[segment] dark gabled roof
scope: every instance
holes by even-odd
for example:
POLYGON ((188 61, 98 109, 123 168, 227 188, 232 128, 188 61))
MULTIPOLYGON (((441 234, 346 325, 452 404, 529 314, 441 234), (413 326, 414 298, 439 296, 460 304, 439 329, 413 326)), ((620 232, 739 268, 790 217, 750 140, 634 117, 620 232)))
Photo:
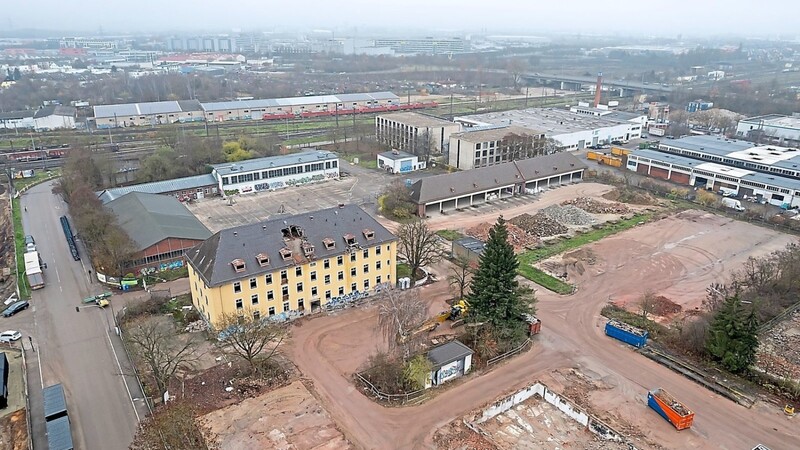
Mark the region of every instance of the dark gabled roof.
POLYGON ((17 120, 30 117, 33 117, 37 110, 24 110, 22 111, 0 112, 0 120, 17 120))
POLYGON ((362 209, 354 205, 347 205, 339 208, 333 208, 292 216, 279 218, 223 230, 216 233, 202 243, 186 252, 186 258, 208 286, 218 286, 223 284, 307 262, 308 260, 300 249, 301 239, 284 240, 282 230, 291 226, 302 228, 306 241, 314 246, 314 259, 319 260, 344 254, 348 252, 344 238, 345 234, 352 234, 356 241, 362 248, 396 240, 395 236, 362 209), (293 249, 292 258, 284 261, 279 252, 287 246, 293 249), (232 264, 233 260, 242 260, 245 264, 244 270, 236 272, 232 264), (269 259, 269 263, 263 267, 258 263, 256 256, 264 253, 269 259), (322 241, 330 237, 335 243, 335 248, 327 249, 322 241), (374 237, 368 241, 364 234, 365 229, 374 231, 374 237))
POLYGON ((74 446, 71 433, 70 424, 68 416, 64 416, 57 419, 46 422, 46 431, 48 443, 48 448, 51 450, 72 450, 74 446))
POLYGON ((413 201, 418 204, 423 204, 445 199, 462 196, 523 182, 529 182, 579 170, 586 169, 586 165, 569 152, 561 152, 550 155, 541 156, 475 169, 423 178, 419 180, 411 186, 411 196, 413 201))
POLYGON ((457 340, 453 340, 445 344, 436 347, 430 350, 427 355, 428 359, 433 363, 435 369, 450 363, 461 359, 474 353, 469 347, 457 340))
POLYGON ((513 163, 504 163, 488 167, 428 177, 419 180, 411 186, 411 197, 417 204, 421 204, 443 199, 462 196, 475 192, 512 185, 522 181, 521 176, 513 163))
POLYGON ((69 106, 54 105, 52 106, 43 107, 35 111, 34 118, 38 118, 45 117, 52 115, 63 116, 68 116, 75 117, 77 112, 77 108, 69 106))
POLYGON ((542 178, 545 178, 564 173, 572 172, 581 169, 587 169, 587 165, 572 154, 568 152, 560 152, 555 154, 519 160, 514 162, 525 181, 530 181, 542 178))
POLYGON ((120 226, 136 244, 137 250, 141 251, 155 244, 168 238, 177 238, 201 241, 208 238, 212 233, 181 203, 175 197, 162 195, 137 192, 131 192, 104 205, 114 213, 120 226))
POLYGON ((481 254, 485 248, 486 243, 478 239, 468 236, 453 241, 453 246, 457 245, 476 253, 481 254))

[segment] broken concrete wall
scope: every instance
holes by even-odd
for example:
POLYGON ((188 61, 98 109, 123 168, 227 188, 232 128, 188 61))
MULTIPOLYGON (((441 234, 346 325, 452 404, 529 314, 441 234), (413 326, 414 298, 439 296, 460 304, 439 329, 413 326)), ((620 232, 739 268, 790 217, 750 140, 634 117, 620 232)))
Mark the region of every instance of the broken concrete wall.
MULTIPOLYGON (((544 400, 554 406, 570 418, 579 423, 604 440, 619 442, 624 442, 625 438, 618 432, 595 417, 585 412, 572 402, 566 398, 548 389, 546 385, 538 382, 496 402, 484 410, 480 417, 473 423, 477 426, 507 411, 535 395, 539 395, 544 400)), ((633 446, 629 444, 630 449, 635 450, 633 446)))

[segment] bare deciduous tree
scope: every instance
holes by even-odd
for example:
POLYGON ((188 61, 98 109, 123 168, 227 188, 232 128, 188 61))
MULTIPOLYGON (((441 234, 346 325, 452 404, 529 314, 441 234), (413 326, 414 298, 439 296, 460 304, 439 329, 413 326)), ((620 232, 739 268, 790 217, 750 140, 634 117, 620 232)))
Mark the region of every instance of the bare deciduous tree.
POLYGON ((407 260, 412 272, 411 275, 412 283, 416 280, 417 272, 420 268, 437 262, 442 256, 442 250, 439 238, 434 231, 429 228, 426 222, 418 218, 418 219, 400 226, 397 233, 398 241, 398 250, 407 260))
POLYGON ((141 450, 186 449, 211 450, 218 449, 217 438, 206 423, 196 417, 197 412, 193 406, 184 402, 179 402, 168 405, 155 411, 155 413, 141 422, 133 441, 130 446, 129 450, 141 450))
POLYGON ((472 262, 468 258, 462 257, 457 257, 453 262, 451 269, 451 274, 447 277, 450 284, 458 294, 458 299, 463 299, 469 287, 470 279, 474 270, 472 262))
POLYGON ((390 354, 394 356, 408 357, 416 345, 415 339, 410 338, 414 329, 424 322, 427 312, 426 306, 419 296, 418 291, 413 289, 403 291, 390 289, 384 291, 383 299, 378 305, 378 324, 387 341, 390 354))
POLYGON ((639 302, 639 310, 641 315, 644 320, 648 319, 648 316, 654 312, 656 304, 656 296, 654 292, 650 290, 646 290, 639 302))
POLYGON ((267 361, 273 357, 287 334, 286 326, 263 319, 254 317, 254 311, 246 307, 240 314, 228 313, 223 314, 215 325, 216 329, 221 331, 224 335, 221 345, 246 361, 254 371, 258 371, 257 359, 267 361), (263 355, 263 359, 258 357, 263 355))
POLYGON ((179 370, 189 369, 199 357, 197 350, 197 344, 193 335, 186 337, 179 334, 172 323, 158 323, 154 321, 140 323, 129 330, 127 338, 132 345, 134 353, 145 363, 156 385, 159 397, 163 395, 168 389, 170 382, 179 370))

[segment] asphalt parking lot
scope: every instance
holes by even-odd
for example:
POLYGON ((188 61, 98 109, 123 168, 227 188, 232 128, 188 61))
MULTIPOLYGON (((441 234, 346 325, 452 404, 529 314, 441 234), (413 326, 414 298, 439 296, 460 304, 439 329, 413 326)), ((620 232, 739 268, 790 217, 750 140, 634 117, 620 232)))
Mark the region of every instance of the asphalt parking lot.
POLYGON ((212 233, 228 228, 262 221, 278 217, 304 213, 337 206, 341 203, 346 204, 357 204, 371 214, 377 214, 377 196, 386 186, 397 180, 408 180, 415 181, 423 177, 434 175, 441 172, 428 171, 406 175, 391 175, 376 169, 368 169, 354 165, 342 163, 341 170, 349 174, 337 180, 330 180, 272 191, 233 196, 228 199, 212 197, 197 201, 187 205, 190 210, 212 233))

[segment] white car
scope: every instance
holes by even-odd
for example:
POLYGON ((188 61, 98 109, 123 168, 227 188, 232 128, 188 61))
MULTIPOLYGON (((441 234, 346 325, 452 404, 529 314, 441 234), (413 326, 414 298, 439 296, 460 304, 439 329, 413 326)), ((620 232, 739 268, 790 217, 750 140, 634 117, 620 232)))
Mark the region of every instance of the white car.
POLYGON ((8 343, 19 340, 22 336, 22 334, 17 331, 9 330, 1 333, 0 334, 0 342, 8 342, 8 343))

